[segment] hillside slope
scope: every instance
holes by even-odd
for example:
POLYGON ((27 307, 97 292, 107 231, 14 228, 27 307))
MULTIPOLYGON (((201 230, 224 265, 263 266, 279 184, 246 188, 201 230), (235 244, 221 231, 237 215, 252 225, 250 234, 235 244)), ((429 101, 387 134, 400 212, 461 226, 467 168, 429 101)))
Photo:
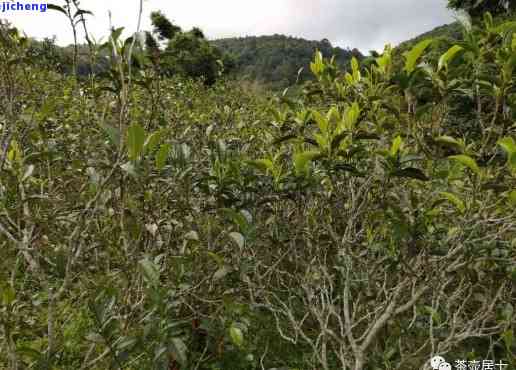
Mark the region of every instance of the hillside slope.
POLYGON ((439 26, 412 39, 407 40, 399 44, 396 48, 404 51, 410 49, 412 46, 425 39, 431 38, 434 39, 447 39, 456 40, 461 39, 462 33, 461 26, 459 22, 456 22, 439 26))
POLYGON ((233 75, 243 79, 256 80, 277 87, 282 87, 294 84, 300 68, 305 68, 300 77, 304 79, 309 78, 309 64, 313 57, 315 51, 320 50, 326 58, 335 55, 340 66, 346 65, 354 55, 359 59, 363 57, 357 49, 344 49, 334 46, 327 40, 313 41, 281 35, 274 35, 270 36, 253 36, 213 40, 212 43, 222 52, 228 54, 229 62, 233 68, 233 75))

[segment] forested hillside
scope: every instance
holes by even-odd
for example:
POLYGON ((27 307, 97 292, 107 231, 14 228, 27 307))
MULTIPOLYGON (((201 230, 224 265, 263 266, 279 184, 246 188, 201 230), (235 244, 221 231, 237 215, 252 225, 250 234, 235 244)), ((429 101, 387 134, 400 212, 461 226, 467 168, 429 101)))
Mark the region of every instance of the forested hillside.
MULTIPOLYGON (((463 30, 464 28, 461 19, 467 22, 467 18, 462 18, 459 12, 457 16, 458 20, 452 23, 439 26, 412 39, 403 42, 396 46, 396 53, 400 55, 409 50, 418 43, 426 39, 432 39, 438 41, 441 48, 452 45, 463 40, 464 34, 463 30)), ((514 21, 514 15, 499 14, 493 21, 497 24, 514 21)), ((464 0, 457 0, 456 3, 459 3, 464 0)))
MULTIPOLYGON (((346 69, 353 57, 362 60, 367 58, 356 49, 343 49, 339 47, 334 47, 328 40, 314 41, 280 35, 271 36, 250 36, 246 37, 211 40, 210 44, 217 50, 215 59, 219 59, 223 62, 225 75, 239 81, 255 82, 263 87, 274 90, 278 90, 314 78, 310 72, 309 65, 315 51, 320 50, 325 58, 335 57, 339 68, 346 69)), ((44 62, 52 61, 57 71, 72 74, 72 63, 74 50, 73 46, 63 47, 56 46, 53 40, 47 39, 41 42, 35 41, 31 42, 32 56, 44 62)), ((459 21, 451 24, 438 27, 415 38, 397 45, 394 51, 396 56, 400 56, 420 41, 429 38, 441 41, 442 48, 462 38, 462 29, 459 21)), ((89 49, 87 45, 79 45, 77 69, 80 76, 87 76, 90 70, 89 49)), ((101 57, 94 66, 94 72, 99 73, 107 69, 107 65, 101 57)), ((103 56, 108 57, 104 51, 103 56)))
MULTIPOLYGON (((120 28, 113 28, 104 44, 89 43, 85 60, 88 66, 106 65, 100 72, 90 68, 81 76, 78 44, 72 46, 72 58, 57 70, 52 43, 35 45, 10 23, 0 21, 0 369, 13 370, 385 370, 516 369, 516 21, 502 21, 485 12, 460 25, 463 37, 450 45, 430 38, 418 41, 403 53, 386 46, 384 53, 362 60, 356 56, 343 66, 315 51, 307 68, 313 77, 293 91, 259 93, 226 76, 200 29, 185 31, 173 26, 160 12, 153 15, 155 29, 124 39, 120 28)), ((85 14, 74 0, 59 11, 73 20, 85 14)), ((254 58, 268 60, 267 48, 254 58)), ((476 11, 481 1, 470 5, 476 11)))
POLYGON ((212 42, 222 53, 227 54, 227 60, 233 76, 241 79, 256 80, 273 87, 286 87, 294 84, 298 79, 298 71, 303 68, 299 76, 300 82, 310 78, 309 64, 316 50, 320 50, 326 58, 335 56, 338 64, 341 68, 348 65, 352 57, 363 58, 357 49, 350 50, 332 46, 328 40, 314 41, 280 35, 254 37, 253 36, 213 40, 212 42))
MULTIPOLYGON (((209 43, 215 48, 214 60, 219 59, 224 65, 224 73, 230 78, 242 81, 255 82, 264 87, 275 90, 290 86, 298 82, 302 82, 312 78, 309 69, 309 65, 315 51, 320 50, 325 57, 335 56, 339 67, 346 68, 353 56, 361 60, 363 57, 357 49, 350 50, 332 46, 328 40, 312 41, 280 35, 268 36, 236 38, 213 40, 209 43)), ((31 47, 36 55, 46 60, 52 59, 58 71, 71 74, 74 49, 72 45, 64 48, 56 46, 53 40, 48 39, 41 42, 33 41, 31 47)), ((90 70, 89 49, 87 45, 78 45, 78 63, 77 67, 79 75, 87 76, 90 70)), ((98 59, 93 69, 98 73, 107 69, 107 64, 98 59)), ((213 66, 211 76, 215 75, 216 66, 213 66)), ((184 44, 184 40, 175 40, 184 44)), ((181 73, 181 69, 174 72, 181 73)), ((106 57, 105 53, 101 54, 106 57)))

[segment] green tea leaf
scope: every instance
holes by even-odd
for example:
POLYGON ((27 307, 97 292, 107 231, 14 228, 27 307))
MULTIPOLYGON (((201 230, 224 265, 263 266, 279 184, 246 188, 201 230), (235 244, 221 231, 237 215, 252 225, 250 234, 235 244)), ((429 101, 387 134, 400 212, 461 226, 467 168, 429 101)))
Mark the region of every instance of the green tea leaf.
POLYGON ((138 340, 134 338, 124 337, 121 341, 117 343, 117 348, 120 352, 121 351, 125 349, 134 347, 134 345, 138 343, 138 340))
POLYGON ((351 61, 352 70, 353 80, 354 82, 358 82, 361 80, 361 76, 359 63, 357 59, 354 56, 351 61))
POLYGON ((318 126, 321 133, 325 134, 328 132, 329 124, 327 117, 326 117, 319 112, 314 110, 313 112, 312 110, 312 115, 318 126))
POLYGON ((7 154, 7 159, 12 163, 16 163, 21 164, 23 160, 23 152, 20 147, 17 141, 13 140, 12 140, 10 145, 10 149, 7 154))
POLYGON ((448 158, 456 161, 471 169, 472 171, 478 175, 482 174, 478 165, 474 159, 467 155, 455 155, 448 157, 448 158))
POLYGON ((509 158, 509 164, 512 170, 512 171, 516 172, 516 152, 515 152, 511 154, 509 158))
POLYGON ((238 226, 240 231, 244 233, 244 234, 249 230, 250 226, 248 219, 242 212, 238 212, 230 208, 226 208, 222 209, 223 213, 233 222, 238 226))
POLYGON ((159 277, 160 275, 159 268, 155 263, 148 259, 143 259, 139 261, 139 264, 142 270, 145 280, 151 285, 155 286, 159 285, 159 277))
POLYGON ((346 109, 345 116, 345 125, 346 129, 350 130, 350 131, 354 129, 360 117, 361 111, 359 104, 357 102, 353 102, 351 106, 346 109))
POLYGON ((392 48, 390 44, 386 44, 384 48, 384 52, 380 57, 376 58, 376 62, 379 68, 378 68, 382 74, 386 74, 390 72, 391 67, 392 63, 392 48))
POLYGON ((145 135, 146 137, 145 131, 142 126, 134 122, 128 129, 127 141, 129 158, 132 161, 136 161, 143 154, 143 150, 145 141, 145 135))
POLYGON ((124 27, 121 27, 114 29, 111 34, 111 38, 115 41, 118 40, 118 39, 122 33, 124 29, 124 27))
POLYGON ((210 257, 216 262, 219 267, 222 267, 224 264, 224 258, 213 252, 206 252, 206 254, 210 257))
POLYGON ((318 50, 315 54, 314 62, 310 63, 310 68, 313 74, 318 77, 324 70, 323 54, 319 51, 318 50))
POLYGON ((268 159, 261 159, 257 160, 252 160, 246 161, 247 164, 259 170, 264 173, 268 171, 272 171, 272 170, 274 166, 272 161, 268 159))
POLYGON ((441 192, 440 195, 451 203, 462 213, 464 213, 466 209, 466 206, 464 202, 457 196, 451 193, 447 192, 441 192))
POLYGON ((503 333, 502 337, 507 348, 508 349, 512 348, 512 347, 514 340, 514 333, 512 329, 510 329, 503 333))
POLYGON ((510 203, 514 206, 516 206, 516 189, 510 191, 508 195, 508 199, 510 203))
POLYGON ((506 137, 501 139, 496 143, 506 152, 509 162, 511 162, 511 158, 516 152, 516 144, 515 140, 511 137, 506 137))
POLYGON ((454 59, 457 55, 457 54, 463 50, 463 48, 462 47, 458 45, 454 45, 445 53, 440 57, 438 64, 438 68, 439 72, 443 68, 448 68, 448 63, 454 59))
POLYGON ((417 62, 423 53, 427 48, 433 41, 432 39, 427 39, 420 42, 409 51, 405 53, 405 71, 410 74, 415 70, 417 62))
POLYGON ((435 137, 435 141, 442 144, 452 147, 454 147, 463 151, 465 150, 465 146, 463 142, 452 137, 448 136, 440 136, 436 138, 435 137))
POLYGON ((243 346, 244 342, 244 337, 243 333, 241 329, 233 325, 233 326, 230 327, 229 331, 230 337, 232 341, 236 346, 241 347, 243 346))
POLYGON ((118 128, 105 124, 104 123, 101 127, 108 137, 108 138, 112 145, 119 147, 120 143, 120 132, 118 128))
POLYGON ((162 144, 155 158, 156 169, 161 170, 165 167, 167 160, 169 154, 171 149, 171 145, 169 144, 162 144))
POLYGON ((188 351, 187 347, 181 338, 173 338, 171 341, 171 350, 174 356, 175 360, 177 360, 183 367, 187 365, 188 361, 187 353, 188 351))
POLYGON ((65 9, 60 6, 53 4, 49 3, 48 5, 47 3, 47 9, 48 9, 60 12, 67 16, 68 16, 67 11, 66 13, 65 9))
POLYGON ((308 172, 308 167, 311 161, 320 156, 321 155, 319 151, 306 151, 308 152, 303 152, 295 154, 294 157, 294 161, 295 171, 298 176, 301 175, 306 175, 308 172))
POLYGON ((2 303, 6 306, 8 306, 12 304, 16 298, 16 293, 12 286, 6 284, 5 286, 1 288, 1 293, 2 303))
POLYGON ((159 130, 158 130, 149 135, 145 141, 144 148, 146 153, 150 153, 154 151, 156 149, 160 142, 162 137, 163 132, 159 130))
POLYGON ((390 153, 391 156, 394 157, 397 155, 403 143, 401 136, 397 136, 394 140, 391 146, 390 153))
POLYGON ((358 61, 354 56, 351 61, 352 71, 353 73, 357 73, 355 72, 359 71, 359 65, 358 61))

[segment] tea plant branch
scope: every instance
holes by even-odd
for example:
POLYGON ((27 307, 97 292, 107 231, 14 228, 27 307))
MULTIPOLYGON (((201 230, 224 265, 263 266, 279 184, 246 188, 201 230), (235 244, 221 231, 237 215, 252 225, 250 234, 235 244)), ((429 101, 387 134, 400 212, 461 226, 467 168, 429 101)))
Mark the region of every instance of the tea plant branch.
POLYGON ((73 76, 77 78, 78 49, 77 28, 74 18, 72 14, 72 4, 76 4, 71 0, 65 0, 65 6, 61 7, 54 4, 49 4, 47 8, 60 12, 66 16, 72 29, 72 33, 74 42, 73 47, 73 60, 72 64, 73 76))
MULTIPOLYGON (((2 80, 6 82, 6 99, 3 99, 6 106, 5 114, 6 118, 2 130, 2 138, 0 142, 0 174, 3 170, 12 136, 14 135, 15 130, 14 97, 14 86, 15 82, 14 80, 15 72, 9 62, 10 57, 3 52, 3 60, 0 60, 3 65, 7 64, 7 68, 2 68, 6 71, 2 75, 2 80)), ((0 24, 0 41, 8 42, 3 34, 4 30, 2 24, 0 24)))
POLYGON ((5 339, 5 345, 7 348, 7 353, 9 360, 11 363, 10 365, 12 370, 18 370, 19 368, 20 361, 17 354, 16 350, 16 346, 14 342, 11 334, 6 322, 3 321, 5 320, 1 320, 2 322, 2 327, 3 335, 5 339))
POLYGON ((7 125, 3 128, 2 138, 0 141, 0 172, 2 172, 5 164, 9 147, 13 133, 13 129, 12 131, 7 125))
POLYGON ((59 289, 55 294, 55 298, 58 302, 66 291, 70 283, 71 275, 71 271, 76 259, 80 256, 82 249, 82 243, 79 243, 79 247, 75 248, 74 245, 79 234, 83 229, 84 223, 86 222, 88 214, 96 203, 106 187, 122 163, 119 158, 112 167, 110 171, 100 184, 95 194, 87 203, 81 212, 76 226, 70 236, 68 243, 69 243, 67 260, 64 280, 59 289))
POLYGON ((359 346, 356 339, 354 338, 353 331, 353 324, 351 319, 350 310, 350 288, 349 284, 350 278, 350 269, 349 266, 346 270, 345 283, 344 281, 343 304, 344 330, 345 335, 349 342, 354 353, 359 353, 359 346))
POLYGON ((141 28, 141 24, 143 9, 143 0, 139 0, 139 7, 137 23, 137 28, 132 40, 131 45, 129 49, 128 60, 128 78, 129 80, 127 89, 130 90, 131 86, 132 78, 132 55, 134 46, 136 42, 137 37, 139 37, 140 30, 141 28))
POLYGON ((89 348, 87 352, 86 351, 86 356, 84 357, 83 362, 81 366, 80 370, 84 370, 91 366, 89 362, 89 360, 94 351, 96 347, 96 343, 92 343, 89 348))
POLYGON ((21 242, 17 240, 1 222, 0 223, 0 232, 9 240, 14 244, 16 245, 20 245, 21 243, 21 242))
MULTIPOLYGON (((111 353, 111 349, 108 347, 106 350, 97 357, 91 361, 87 363, 83 363, 81 369, 87 369, 92 367, 103 359, 111 353)), ((94 349, 94 347, 96 345, 92 345, 94 349)))
POLYGON ((94 64, 95 60, 94 45, 90 37, 87 27, 86 23, 85 14, 92 14, 91 12, 84 10, 79 7, 79 0, 72 0, 72 1, 77 11, 75 17, 79 16, 79 20, 83 27, 85 38, 88 45, 90 65, 90 78, 92 90, 93 92, 94 84, 94 64))

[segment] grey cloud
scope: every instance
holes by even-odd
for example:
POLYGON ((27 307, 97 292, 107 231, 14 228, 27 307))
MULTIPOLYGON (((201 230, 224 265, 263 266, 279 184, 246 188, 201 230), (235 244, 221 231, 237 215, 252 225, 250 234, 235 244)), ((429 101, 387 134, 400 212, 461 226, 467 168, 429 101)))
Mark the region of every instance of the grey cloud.
MULTIPOLYGON (((329 0, 325 2, 331 10, 326 14, 327 20, 322 19, 314 29, 319 37, 325 33, 327 38, 344 46, 357 47, 364 51, 372 49, 381 49, 387 41, 395 44, 452 20, 451 13, 447 10, 445 1, 427 0, 382 0, 378 1, 370 0, 356 0, 346 1, 344 6, 342 1, 329 0)), ((303 24, 295 24, 296 32, 303 32, 303 24)))
MULTIPOLYGON (((185 29, 195 26, 201 27, 210 38, 251 35, 282 34, 318 40, 327 38, 334 44, 342 47, 359 48, 363 53, 372 49, 381 50, 386 42, 396 44, 438 26, 453 21, 453 13, 446 9, 447 0, 258 0, 225 0, 221 1, 191 0, 184 2, 172 2, 168 0, 146 0, 144 4, 145 10, 143 26, 145 30, 150 28, 149 15, 150 11, 160 9, 171 19, 185 29)), ((88 0, 87 7, 95 13, 95 17, 90 17, 90 29, 97 38, 105 37, 108 23, 107 10, 112 9, 116 26, 125 26, 128 34, 136 29, 137 1, 117 0, 109 3, 103 0, 88 0)), ((14 14, 6 16, 30 35, 40 38, 57 34, 59 44, 66 44, 72 42, 69 26, 61 15, 54 12, 47 12, 44 16, 14 14)))
POLYGON ((366 52, 372 49, 382 50, 385 43, 397 44, 402 41, 454 20, 453 13, 446 8, 446 0, 322 0, 318 1, 300 0, 277 0, 283 4, 279 9, 269 9, 272 15, 265 21, 254 24, 245 30, 245 34, 263 34, 280 33, 303 37, 310 39, 320 39, 325 38, 342 47, 356 47, 366 52))

